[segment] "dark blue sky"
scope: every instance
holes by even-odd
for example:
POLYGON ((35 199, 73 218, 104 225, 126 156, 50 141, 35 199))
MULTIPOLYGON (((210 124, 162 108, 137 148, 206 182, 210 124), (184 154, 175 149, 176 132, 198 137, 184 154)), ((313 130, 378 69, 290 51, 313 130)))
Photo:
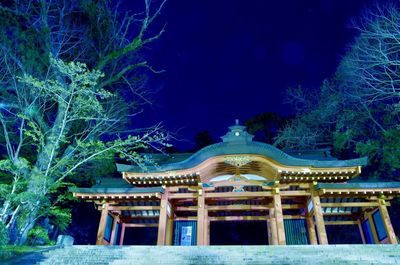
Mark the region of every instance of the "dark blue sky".
MULTIPOLYGON (((209 130, 216 139, 226 131, 226 127, 233 124, 235 117, 243 121, 260 113, 274 111, 284 114, 292 113, 289 105, 282 104, 286 87, 301 85, 310 89, 318 87, 324 79, 333 74, 348 45, 354 37, 354 31, 349 28, 350 19, 357 16, 371 2, 366 0, 325 0, 303 1, 298 0, 284 1, 250 0, 169 0, 158 22, 167 24, 166 31, 162 38, 147 48, 149 62, 157 68, 167 70, 162 75, 152 76, 149 85, 152 90, 160 90, 154 96, 154 104, 146 109, 145 113, 137 118, 149 125, 162 120, 168 130, 178 133, 181 139, 192 140, 198 131, 209 130)), ((179 147, 192 146, 189 142, 178 143, 179 147)))

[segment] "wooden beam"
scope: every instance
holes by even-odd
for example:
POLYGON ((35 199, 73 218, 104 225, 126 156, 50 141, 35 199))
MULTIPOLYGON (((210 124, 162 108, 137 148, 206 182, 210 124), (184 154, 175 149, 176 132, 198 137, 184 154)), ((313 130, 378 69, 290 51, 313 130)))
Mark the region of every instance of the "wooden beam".
POLYGON ((286 243, 285 231, 284 226, 283 212, 282 208, 281 199, 281 195, 279 194, 274 194, 273 197, 274 213, 276 221, 277 232, 278 238, 278 244, 281 245, 285 245, 286 243))
POLYGON ((378 200, 379 204, 379 209, 382 219, 385 230, 390 244, 398 244, 397 240, 393 227, 391 223, 390 217, 388 211, 387 212, 386 202, 384 199, 380 199, 378 200))
POLYGON ((324 212, 323 215, 326 216, 349 216, 354 215, 357 213, 355 212, 324 212))
POLYGON ((189 221, 187 220, 193 221, 197 221, 197 216, 188 216, 186 217, 175 217, 174 220, 177 221, 189 221))
POLYGON ((174 208, 175 212, 183 212, 181 211, 188 212, 197 212, 198 207, 196 206, 178 206, 174 208))
POLYGON ((378 196, 381 194, 386 194, 388 195, 393 194, 398 194, 400 193, 400 189, 399 188, 385 189, 375 188, 371 188, 369 189, 323 189, 319 190, 319 194, 322 195, 326 196, 331 194, 348 195, 355 195, 364 196, 362 195, 369 196, 374 195, 374 194, 378 196))
POLYGON ((158 193, 120 193, 116 194, 104 193, 92 194, 94 193, 74 193, 74 197, 85 200, 90 201, 96 201, 100 202, 105 199, 109 200, 113 200, 113 202, 123 201, 135 199, 153 199, 160 198, 160 194, 158 193))
POLYGON ((195 193, 172 193, 169 195, 169 199, 194 199, 198 197, 199 196, 195 193))
POLYGON ((316 191, 312 191, 311 198, 313 206, 314 214, 315 221, 316 225, 319 244, 328 244, 328 241, 324 222, 322 209, 321 206, 320 199, 318 194, 316 191))
POLYGON ((311 194, 307 191, 303 190, 289 190, 285 191, 280 191, 280 195, 283 196, 308 196, 311 194))
POLYGON ((304 219, 307 218, 303 215, 283 215, 283 219, 304 219))
POLYGON ((197 192, 198 188, 197 186, 190 186, 183 185, 179 186, 173 186, 169 187, 169 191, 172 193, 175 193, 179 191, 179 189, 187 189, 188 191, 197 192))
POLYGON ((209 220, 212 221, 263 221, 267 219, 267 216, 219 216, 217 217, 209 217, 209 220))
POLYGON ((160 206, 109 206, 109 211, 118 211, 129 210, 133 211, 138 210, 138 211, 143 210, 160 210, 160 206))
POLYGON ((97 236, 96 245, 104 245, 103 239, 104 241, 104 235, 106 224, 108 212, 108 205, 106 202, 102 207, 101 215, 98 228, 97 236))
POLYGON ((126 223, 125 222, 124 227, 131 228, 135 228, 152 227, 158 227, 158 223, 146 223, 148 224, 144 223, 126 223))
POLYGON ((325 225, 356 225, 359 223, 356 221, 327 221, 326 220, 325 225))
POLYGON ((209 206, 207 207, 208 211, 235 211, 254 210, 268 210, 268 207, 263 205, 243 205, 237 204, 239 205, 223 205, 209 206))
POLYGON ((337 207, 335 208, 344 207, 375 207, 379 206, 378 203, 379 202, 340 202, 336 203, 321 203, 321 207, 326 208, 332 208, 337 207))
POLYGON ((264 191, 265 192, 221 192, 207 193, 206 192, 204 196, 207 198, 246 198, 259 197, 263 197, 272 196, 272 194, 273 193, 264 191))
POLYGON ((160 211, 158 227, 157 245, 166 245, 166 234, 167 230, 168 214, 168 207, 170 207, 170 205, 168 199, 168 190, 166 189, 161 198, 160 207, 161 207, 160 211))
POLYGON ((129 215, 123 216, 121 215, 120 217, 126 218, 128 217, 132 219, 146 219, 159 218, 160 215, 135 215, 131 214, 133 215, 129 215))
POLYGON ((301 209, 305 208, 305 205, 303 204, 283 204, 282 207, 282 209, 301 209))

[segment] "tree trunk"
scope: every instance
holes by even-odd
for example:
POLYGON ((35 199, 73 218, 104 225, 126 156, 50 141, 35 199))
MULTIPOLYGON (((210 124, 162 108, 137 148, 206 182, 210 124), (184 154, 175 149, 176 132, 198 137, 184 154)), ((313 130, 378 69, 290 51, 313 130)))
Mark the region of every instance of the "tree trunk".
POLYGON ((24 223, 21 229, 18 230, 17 236, 15 240, 14 245, 16 245, 20 246, 25 244, 28 238, 28 235, 31 230, 34 226, 36 222, 37 212, 37 210, 35 210, 31 212, 28 218, 24 223))

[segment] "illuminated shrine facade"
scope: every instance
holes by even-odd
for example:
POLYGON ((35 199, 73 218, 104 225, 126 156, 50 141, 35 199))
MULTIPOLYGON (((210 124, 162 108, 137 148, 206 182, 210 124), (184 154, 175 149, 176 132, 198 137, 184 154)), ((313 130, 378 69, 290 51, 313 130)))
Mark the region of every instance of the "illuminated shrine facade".
POLYGON ((154 153, 153 158, 157 165, 144 169, 134 165, 117 164, 117 170, 123 174, 121 179, 112 178, 103 180, 91 188, 73 188, 73 195, 81 200, 93 202, 101 213, 98 229, 97 245, 123 245, 127 240, 126 229, 131 228, 141 228, 152 227, 157 230, 157 245, 210 245, 210 223, 218 221, 260 221, 266 223, 265 242, 271 245, 300 244, 328 244, 326 227, 333 225, 344 226, 353 225, 359 230, 363 243, 382 243, 397 244, 397 240, 387 208, 394 197, 400 195, 400 182, 367 182, 357 181, 357 177, 367 162, 367 158, 347 160, 338 160, 331 156, 328 150, 319 150, 299 152, 284 152, 268 144, 255 141, 242 125, 235 124, 222 138, 222 142, 210 145, 195 153, 172 154, 168 156, 154 153))

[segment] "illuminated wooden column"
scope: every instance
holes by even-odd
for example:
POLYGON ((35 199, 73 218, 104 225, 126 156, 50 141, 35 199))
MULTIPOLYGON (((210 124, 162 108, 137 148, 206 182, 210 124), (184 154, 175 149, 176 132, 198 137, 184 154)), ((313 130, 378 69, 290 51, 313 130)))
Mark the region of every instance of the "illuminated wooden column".
POLYGON ((363 244, 366 244, 366 240, 364 234, 361 221, 359 218, 357 221, 357 223, 359 230, 360 234, 363 244))
POLYGON ((387 212, 386 202, 384 199, 380 199, 378 200, 379 204, 379 209, 382 219, 385 230, 388 237, 388 240, 390 244, 398 244, 397 240, 393 227, 391 223, 390 217, 388 211, 387 212))
POLYGON ((278 245, 278 239, 277 228, 275 216, 275 210, 276 209, 273 208, 269 209, 269 227, 267 228, 270 228, 271 242, 270 244, 273 245, 278 245))
POLYGON ((375 245, 376 244, 380 244, 380 243, 375 226, 371 211, 367 211, 366 213, 365 211, 365 217, 368 219, 370 226, 369 226, 371 230, 374 240, 375 245))
POLYGON ((157 245, 166 245, 167 241, 168 218, 168 211, 171 211, 171 207, 169 202, 168 199, 168 191, 166 187, 164 192, 161 196, 160 207, 159 219, 158 230, 157 245))
POLYGON ((319 244, 323 245, 324 244, 328 244, 328 241, 325 226, 320 200, 319 196, 316 191, 312 191, 311 194, 311 198, 313 206, 313 209, 315 221, 317 232, 319 243, 319 244))
POLYGON ((209 245, 210 243, 210 221, 209 219, 207 205, 204 205, 204 241, 205 245, 209 245))
POLYGON ((167 224, 166 241, 166 245, 173 245, 173 235, 174 217, 174 213, 173 208, 171 204, 169 204, 170 210, 168 214, 168 210, 167 208, 168 219, 167 224))
POLYGON ((114 245, 115 238, 116 234, 116 229, 119 219, 119 217, 118 216, 114 216, 113 226, 111 235, 110 240, 110 245, 114 245))
POLYGON ((272 245, 272 239, 271 228, 271 224, 270 219, 268 216, 266 221, 267 223, 267 233, 268 241, 268 245, 272 245))
MULTIPOLYGON (((206 234, 205 223, 206 217, 205 202, 205 198, 204 193, 202 189, 198 189, 198 199, 197 218, 197 245, 206 245, 206 240, 205 236, 206 234)), ((201 184, 202 183, 198 184, 201 185, 201 184)))
POLYGON ((286 243, 285 234, 284 223, 282 206, 281 201, 281 197, 279 193, 278 194, 279 190, 278 188, 273 196, 274 217, 275 216, 276 227, 278 243, 280 245, 285 245, 286 243))
POLYGON ((107 220, 108 210, 108 203, 104 203, 102 206, 100 221, 99 223, 97 235, 96 245, 104 245, 104 234, 107 220))
POLYGON ((312 213, 309 213, 307 217, 306 218, 307 227, 308 229, 309 241, 311 245, 317 245, 318 243, 315 228, 315 226, 312 213))
POLYGON ((121 245, 122 247, 123 244, 125 232, 125 223, 122 223, 121 226, 121 233, 119 245, 121 245))

